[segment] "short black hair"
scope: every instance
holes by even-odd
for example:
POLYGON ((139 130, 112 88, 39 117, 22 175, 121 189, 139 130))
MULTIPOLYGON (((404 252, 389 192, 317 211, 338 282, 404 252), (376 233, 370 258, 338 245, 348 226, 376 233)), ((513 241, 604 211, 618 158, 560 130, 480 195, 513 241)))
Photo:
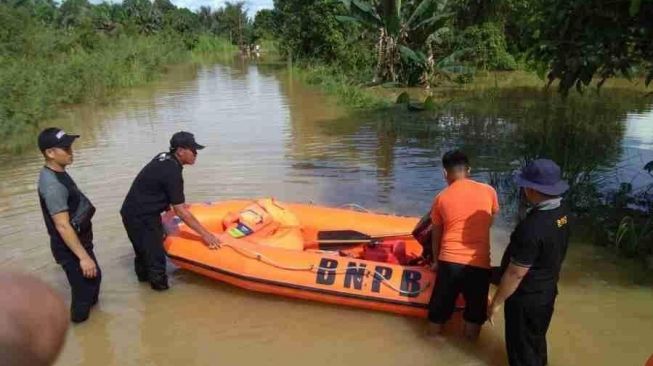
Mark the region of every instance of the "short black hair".
POLYGON ((466 154, 459 150, 452 150, 447 152, 443 155, 442 162, 443 167, 447 170, 451 170, 457 168, 462 168, 460 167, 469 168, 469 160, 466 154))

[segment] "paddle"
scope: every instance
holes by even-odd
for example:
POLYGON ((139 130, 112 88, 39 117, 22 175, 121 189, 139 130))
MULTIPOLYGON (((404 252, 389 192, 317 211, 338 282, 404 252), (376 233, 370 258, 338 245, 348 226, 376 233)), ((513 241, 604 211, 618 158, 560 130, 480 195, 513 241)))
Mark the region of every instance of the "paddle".
POLYGON ((364 233, 352 230, 336 230, 332 231, 319 231, 317 243, 322 247, 325 246, 332 246, 367 243, 374 243, 380 239, 392 237, 407 237, 413 235, 410 233, 395 233, 376 235, 372 236, 364 233))

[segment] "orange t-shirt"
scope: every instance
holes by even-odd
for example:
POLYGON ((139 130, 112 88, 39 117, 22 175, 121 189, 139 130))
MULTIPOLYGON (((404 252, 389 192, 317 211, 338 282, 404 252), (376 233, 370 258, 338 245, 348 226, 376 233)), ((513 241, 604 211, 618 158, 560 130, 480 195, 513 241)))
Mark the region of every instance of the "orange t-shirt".
POLYGON ((455 182, 435 196, 431 212, 431 218, 434 226, 442 226, 443 230, 438 259, 443 261, 474 266, 484 268, 490 268, 490 227, 492 223, 492 216, 500 210, 496 191, 491 186, 468 179, 463 179, 455 182))

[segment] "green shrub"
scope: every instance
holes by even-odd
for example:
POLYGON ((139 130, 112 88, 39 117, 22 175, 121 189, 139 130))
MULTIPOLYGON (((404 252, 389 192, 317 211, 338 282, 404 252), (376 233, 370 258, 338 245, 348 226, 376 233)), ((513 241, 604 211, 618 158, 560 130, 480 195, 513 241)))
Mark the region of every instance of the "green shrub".
MULTIPOLYGON (((66 0, 59 4, 37 1, 0 2, 0 95, 0 139, 13 141, 21 139, 5 139, 6 136, 30 135, 47 119, 54 115, 58 105, 102 100, 119 88, 129 87, 147 82, 158 76, 166 65, 188 59, 193 48, 196 53, 231 53, 237 49, 226 41, 204 33, 198 15, 186 9, 179 9, 167 0, 158 0, 153 3, 145 0, 132 0, 117 4, 93 5, 84 0, 66 0)), ((0 145, 0 150, 12 149, 18 146, 0 145)))
POLYGON ((506 42, 503 28, 497 23, 488 22, 480 25, 471 26, 465 29, 459 36, 454 47, 461 51, 460 60, 470 64, 480 69, 503 70, 515 70, 517 67, 517 63, 512 55, 509 54, 506 49, 506 42))
POLYGON ((317 86, 328 94, 335 96, 345 105, 351 108, 358 109, 364 109, 382 107, 387 106, 388 103, 384 99, 369 92, 343 73, 341 69, 335 66, 318 65, 304 65, 298 69, 294 69, 293 73, 299 75, 302 80, 308 84, 317 86))
POLYGON ((218 52, 231 53, 238 51, 238 47, 233 45, 233 44, 224 38, 218 37, 211 35, 205 34, 199 36, 197 42, 193 48, 193 52, 196 53, 201 54, 218 52))

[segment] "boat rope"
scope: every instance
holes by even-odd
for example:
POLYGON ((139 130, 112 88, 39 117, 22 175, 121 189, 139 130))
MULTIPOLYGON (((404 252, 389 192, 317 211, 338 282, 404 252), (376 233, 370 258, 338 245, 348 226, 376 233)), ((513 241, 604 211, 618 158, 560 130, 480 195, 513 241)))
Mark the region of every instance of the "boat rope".
POLYGON ((368 213, 371 212, 370 210, 358 204, 354 203, 348 203, 340 206, 339 207, 339 208, 350 209, 354 211, 364 212, 368 213))
MULTIPOLYGON (((318 272, 316 271, 330 272, 336 274, 345 274, 352 268, 338 269, 322 267, 314 265, 302 266, 290 266, 283 264, 281 264, 266 256, 258 252, 225 243, 218 244, 218 249, 225 247, 229 247, 237 253, 246 257, 257 260, 263 263, 282 270, 299 271, 303 271, 318 272)), ((384 277, 378 273, 365 268, 356 268, 357 271, 363 270, 363 274, 367 277, 372 276, 387 287, 403 295, 410 296, 417 296, 431 286, 430 282, 426 282, 426 286, 415 291, 408 291, 398 288, 384 277)))

